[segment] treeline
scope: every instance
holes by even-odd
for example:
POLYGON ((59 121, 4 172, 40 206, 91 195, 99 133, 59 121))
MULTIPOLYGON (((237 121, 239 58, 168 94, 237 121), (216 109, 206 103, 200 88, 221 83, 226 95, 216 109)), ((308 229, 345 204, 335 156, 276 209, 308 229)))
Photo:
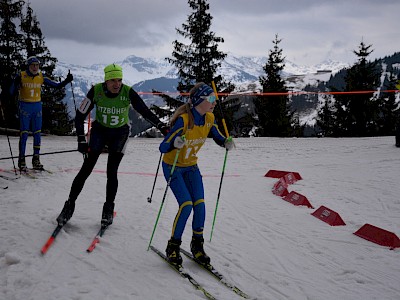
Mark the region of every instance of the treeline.
MULTIPOLYGON (((371 46, 361 42, 358 50, 353 51, 359 60, 351 67, 343 70, 326 83, 320 83, 316 86, 307 86, 306 90, 314 93, 308 95, 296 96, 291 95, 282 76, 282 72, 285 66, 285 59, 280 44, 281 40, 277 34, 273 42, 273 47, 268 52, 268 59, 263 68, 266 74, 258 78, 262 89, 262 96, 231 96, 222 98, 222 111, 231 134, 237 136, 246 136, 299 137, 304 135, 347 136, 393 135, 399 118, 399 111, 394 92, 399 70, 392 67, 395 63, 400 63, 399 55, 394 55, 384 63, 380 61, 370 62, 367 57, 372 53, 371 46), (298 109, 319 109, 315 126, 300 124, 298 109), (361 93, 339 94, 325 94, 329 92, 346 92, 360 92, 361 93), (393 92, 381 92, 389 90, 393 92)), ((223 37, 218 37, 211 30, 212 18, 207 0, 188 0, 192 12, 177 33, 188 41, 186 44, 177 40, 173 42, 174 48, 171 58, 165 58, 178 69, 179 80, 178 92, 187 93, 195 82, 202 81, 209 83, 214 80, 219 92, 229 93, 235 89, 233 84, 216 75, 216 70, 227 55, 218 50, 219 44, 224 42, 223 37)), ((187 100, 182 97, 172 99, 166 95, 162 95, 167 107, 152 107, 159 115, 170 116, 176 108, 187 100)), ((218 121, 222 119, 219 109, 216 113, 218 121)))
MULTIPOLYGON (((215 113, 221 129, 223 117, 232 136, 249 136, 298 137, 306 135, 349 136, 393 135, 399 118, 399 110, 394 92, 382 92, 388 90, 395 90, 399 69, 393 68, 396 63, 400 63, 400 54, 386 58, 386 65, 380 61, 370 62, 368 58, 372 51, 371 46, 361 42, 358 50, 353 52, 359 59, 352 67, 342 70, 326 83, 320 83, 316 86, 307 86, 306 90, 314 93, 306 95, 291 95, 282 76, 285 65, 285 58, 280 47, 281 40, 277 33, 272 42, 272 49, 268 50, 267 61, 263 67, 265 74, 258 79, 263 90, 257 91, 255 85, 250 87, 254 93, 263 92, 258 96, 228 96, 220 97, 221 109, 216 109, 215 113), (319 108, 315 126, 300 124, 299 110, 319 108), (326 92, 363 92, 346 94, 326 94, 326 92)), ((224 39, 211 30, 212 18, 209 0, 187 0, 191 11, 182 27, 175 29, 180 39, 173 41, 173 54, 165 59, 178 69, 178 90, 183 95, 187 94, 196 82, 214 83, 218 92, 223 94, 230 93, 235 90, 235 86, 216 73, 227 54, 218 49, 224 39)), ((29 5, 24 1, 0 0, 1 5, 0 52, 0 60, 3 67, 0 76, 3 91, 1 101, 7 117, 1 124, 17 128, 17 101, 6 96, 5 92, 13 75, 25 67, 24 63, 26 58, 32 55, 38 56, 42 62, 41 69, 48 77, 52 77, 57 59, 52 56, 47 48, 37 19, 29 5)), ((59 101, 65 96, 64 91, 44 90, 42 94, 44 129, 57 134, 70 134, 73 124, 69 119, 66 105, 59 101)), ((174 99, 166 95, 161 95, 166 105, 150 107, 160 117, 169 118, 178 107, 187 101, 186 95, 174 99)))
POLYGON ((371 45, 365 45, 362 41, 358 50, 354 52, 358 59, 354 65, 347 69, 342 70, 328 81, 325 85, 325 91, 338 92, 350 92, 324 96, 323 103, 318 110, 317 127, 323 135, 336 137, 343 136, 354 136, 359 137, 363 136, 394 135, 398 126, 400 116, 395 92, 398 79, 399 69, 394 69, 393 65, 400 62, 400 53, 396 53, 391 57, 373 61, 368 61, 368 57, 372 52, 371 45))
MULTIPOLYGON (((0 0, 0 61, 2 68, 0 73, 1 95, 1 108, 4 115, 0 122, 0 127, 11 128, 15 129, 19 128, 18 105, 18 99, 10 97, 9 92, 9 87, 14 76, 27 68, 26 63, 26 59, 31 56, 37 56, 41 62, 40 69, 45 76, 57 80, 53 75, 57 60, 50 52, 45 43, 45 38, 42 33, 39 22, 29 3, 22 0, 17 1, 7 0, 0 0)), ((61 101, 65 96, 65 90, 54 89, 43 86, 41 98, 43 105, 43 123, 42 132, 63 135, 70 134, 72 131, 73 123, 70 119, 68 114, 67 105, 61 101)))

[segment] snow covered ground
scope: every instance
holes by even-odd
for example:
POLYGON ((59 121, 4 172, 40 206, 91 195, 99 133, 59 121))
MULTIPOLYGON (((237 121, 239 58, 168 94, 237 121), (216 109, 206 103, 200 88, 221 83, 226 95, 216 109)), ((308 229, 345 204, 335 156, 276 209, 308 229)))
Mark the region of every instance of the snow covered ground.
MULTIPOLYGON (((305 139, 257 138, 236 140, 237 149, 229 153, 212 242, 209 239, 225 151, 209 140, 200 153, 199 165, 202 171, 206 190, 207 218, 205 232, 205 248, 216 268, 232 282, 255 299, 272 300, 400 299, 400 249, 390 250, 352 234, 366 223, 382 228, 400 235, 400 149, 394 146, 394 137, 375 137, 377 138, 305 139), (303 179, 289 186, 289 190, 305 195, 314 207, 294 206, 270 192, 277 179, 264 177, 265 173, 271 169, 299 172, 303 179), (339 213, 347 226, 331 226, 310 215, 322 205, 339 213)), ((55 227, 55 220, 67 198, 72 181, 82 163, 82 156, 77 152, 42 156, 42 162, 53 174, 39 174, 37 179, 23 177, 15 182, 0 180, 0 185, 9 188, 0 190, 0 299, 19 300, 164 299, 204 299, 204 295, 176 273, 154 253, 147 248, 166 185, 162 176, 158 177, 152 203, 148 203, 159 157, 158 146, 160 139, 131 139, 120 168, 119 189, 116 201, 117 216, 95 250, 90 254, 85 251, 99 228, 102 206, 105 199, 106 165, 107 154, 103 154, 77 202, 75 214, 61 232, 47 254, 42 256, 39 251, 55 227)), ((177 205, 173 195, 169 191, 152 244, 163 251, 169 237, 177 205)), ((193 263, 186 259, 184 265, 194 278, 218 299, 241 299, 193 263)), ((45 136, 42 142, 42 153, 76 148, 75 137, 61 137, 45 136)), ((0 157, 10 156, 6 136, 0 136, 0 157)), ((191 230, 189 219, 183 239, 183 247, 189 249, 191 230)), ((0 169, 12 169, 12 160, 0 160, 0 169)), ((13 153, 17 155, 18 138, 10 137, 13 153)), ((27 149, 31 154, 32 140, 30 136, 27 149)))

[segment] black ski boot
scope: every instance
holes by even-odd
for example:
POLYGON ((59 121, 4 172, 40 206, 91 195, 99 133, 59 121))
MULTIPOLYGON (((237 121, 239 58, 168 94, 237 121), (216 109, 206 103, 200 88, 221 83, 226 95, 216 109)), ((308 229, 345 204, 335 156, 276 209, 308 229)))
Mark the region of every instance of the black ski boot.
POLYGON ((75 202, 71 200, 67 200, 65 203, 63 208, 60 214, 56 219, 58 224, 63 226, 64 225, 65 225, 72 216, 75 208, 75 202))
POLYGON ((114 209, 114 203, 109 203, 105 202, 103 206, 101 225, 101 226, 106 227, 107 227, 113 223, 114 209))
POLYGON ((192 238, 191 245, 191 251, 193 255, 193 257, 201 263, 206 265, 210 263, 210 258, 205 252, 203 246, 204 242, 204 238, 202 237, 197 237, 193 236, 192 238))
POLYGON ((40 159, 38 154, 34 154, 36 155, 33 155, 32 161, 32 165, 34 170, 42 170, 44 169, 42 164, 40 163, 40 159))
POLYGON ((180 240, 172 238, 168 241, 168 244, 166 250, 166 255, 169 262, 175 265, 181 266, 183 261, 181 256, 180 254, 180 250, 181 240, 180 240))
POLYGON ((21 173, 22 172, 26 172, 27 171, 26 160, 25 162, 25 157, 20 157, 18 160, 18 167, 21 173))

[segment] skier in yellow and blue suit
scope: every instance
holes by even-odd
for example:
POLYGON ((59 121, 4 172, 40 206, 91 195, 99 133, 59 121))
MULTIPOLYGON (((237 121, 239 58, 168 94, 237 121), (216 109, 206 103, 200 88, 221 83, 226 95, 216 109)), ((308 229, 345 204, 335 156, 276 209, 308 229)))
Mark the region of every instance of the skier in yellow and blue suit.
POLYGON ((210 262, 209 256, 205 253, 203 245, 204 243, 203 232, 205 220, 205 213, 204 188, 201 174, 197 164, 197 154, 210 134, 213 139, 217 144, 230 150, 235 146, 233 140, 222 135, 217 126, 213 112, 216 104, 216 98, 211 87, 203 83, 198 83, 192 89, 189 96, 190 98, 189 102, 179 107, 171 119, 171 130, 165 137, 159 148, 160 152, 164 153, 162 165, 165 179, 168 181, 177 151, 180 149, 176 165, 171 179, 170 186, 177 200, 179 208, 173 224, 172 234, 167 246, 166 251, 169 262, 179 265, 183 264, 180 252, 181 239, 187 221, 193 209, 191 252, 201 262, 206 264, 210 262))
POLYGON ((10 88, 11 97, 14 98, 19 90, 19 107, 20 129, 19 154, 18 166, 21 171, 26 171, 25 152, 29 131, 31 130, 33 134, 33 148, 34 154, 32 160, 33 169, 43 169, 43 166, 40 162, 39 156, 41 143, 42 113, 41 88, 43 84, 55 88, 62 88, 64 87, 73 80, 73 75, 69 73, 64 81, 58 83, 46 77, 44 77, 41 71, 39 71, 40 62, 38 58, 34 56, 32 56, 27 59, 27 69, 16 75, 10 88))

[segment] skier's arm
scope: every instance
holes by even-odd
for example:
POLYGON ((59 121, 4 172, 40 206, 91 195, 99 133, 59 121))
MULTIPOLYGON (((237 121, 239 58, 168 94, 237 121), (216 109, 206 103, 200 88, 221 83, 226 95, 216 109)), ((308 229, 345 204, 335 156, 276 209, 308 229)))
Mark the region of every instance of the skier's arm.
POLYGON ((129 97, 131 101, 132 107, 139 113, 150 123, 154 126, 161 131, 164 136, 168 134, 168 129, 166 125, 162 122, 159 119, 146 105, 141 97, 131 88, 129 92, 129 97))
POLYGON ((57 82, 52 80, 47 77, 44 77, 44 84, 51 87, 58 88, 62 88, 64 87, 73 80, 73 77, 71 73, 68 73, 68 74, 65 80, 61 82, 57 82))
POLYGON ((94 88, 92 87, 88 93, 86 97, 81 103, 79 107, 76 111, 75 123, 77 138, 78 136, 78 142, 84 141, 85 139, 84 126, 84 122, 87 116, 94 107, 94 88))
POLYGON ((224 147, 225 145, 226 138, 220 131, 216 122, 215 120, 214 123, 210 131, 211 135, 213 139, 219 146, 224 147))
POLYGON ((182 117, 179 117, 170 131, 164 138, 163 142, 160 144, 159 149, 161 153, 166 153, 171 151, 175 149, 174 144, 174 140, 178 137, 182 136, 183 132, 184 123, 182 117))

